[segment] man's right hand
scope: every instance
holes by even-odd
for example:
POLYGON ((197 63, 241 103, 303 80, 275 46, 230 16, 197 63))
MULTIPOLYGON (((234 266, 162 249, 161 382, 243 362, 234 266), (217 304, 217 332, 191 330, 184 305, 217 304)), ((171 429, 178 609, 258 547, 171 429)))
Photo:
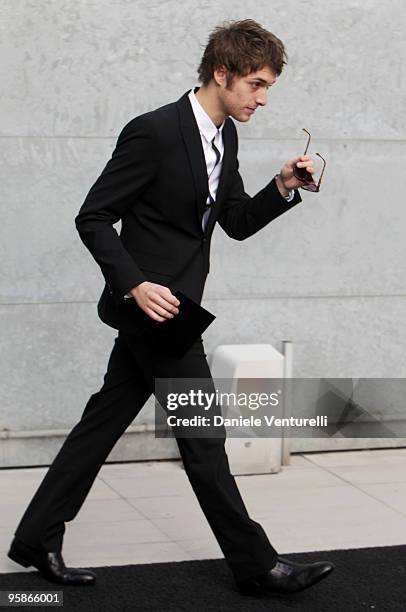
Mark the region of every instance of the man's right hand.
POLYGON ((178 308, 180 301, 173 295, 168 287, 146 281, 141 283, 130 291, 139 306, 149 317, 158 322, 162 322, 173 317, 180 312, 178 308))

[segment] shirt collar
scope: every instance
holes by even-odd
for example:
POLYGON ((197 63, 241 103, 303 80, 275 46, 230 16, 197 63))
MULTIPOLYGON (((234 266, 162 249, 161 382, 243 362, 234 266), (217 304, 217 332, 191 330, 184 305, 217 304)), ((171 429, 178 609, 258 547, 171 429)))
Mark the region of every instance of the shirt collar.
POLYGON ((219 127, 219 128, 215 125, 210 117, 203 108, 196 97, 195 92, 199 88, 193 88, 188 95, 190 100, 197 124, 200 131, 209 143, 216 135, 218 131, 222 132, 225 123, 225 119, 219 127))

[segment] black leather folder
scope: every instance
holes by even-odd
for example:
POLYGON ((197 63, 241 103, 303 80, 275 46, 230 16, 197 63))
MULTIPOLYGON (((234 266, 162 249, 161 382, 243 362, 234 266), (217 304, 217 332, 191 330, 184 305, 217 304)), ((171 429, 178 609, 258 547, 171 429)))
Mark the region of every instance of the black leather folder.
POLYGON ((146 338, 157 346, 162 354, 177 358, 181 358, 200 336, 216 318, 213 314, 192 300, 180 291, 178 291, 174 294, 180 302, 178 307, 179 311, 174 317, 163 322, 158 322, 152 321, 152 325, 143 335, 144 339, 146 338))

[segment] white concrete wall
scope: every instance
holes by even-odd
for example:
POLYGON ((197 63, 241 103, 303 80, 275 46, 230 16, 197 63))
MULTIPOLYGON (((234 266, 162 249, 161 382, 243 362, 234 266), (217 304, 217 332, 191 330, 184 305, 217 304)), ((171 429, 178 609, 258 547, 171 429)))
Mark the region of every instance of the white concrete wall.
MULTIPOLYGON (((248 193, 254 193, 272 177, 284 160, 302 153, 305 143, 301 127, 311 130, 314 139, 310 152, 319 151, 328 162, 321 194, 302 193, 303 203, 242 244, 229 240, 218 226, 213 239, 212 264, 204 302, 218 317, 206 335, 206 353, 219 343, 270 342, 278 348, 282 338, 295 342, 294 375, 337 377, 404 377, 406 372, 405 273, 405 210, 403 183, 406 152, 404 4, 399 0, 386 4, 375 1, 259 0, 173 2, 114 0, 2 0, 0 11, 1 151, 1 261, 0 284, 1 382, 0 431, 69 430, 80 416, 88 397, 100 387, 115 333, 97 320, 96 303, 104 282, 99 269, 75 232, 74 218, 87 192, 109 158, 120 130, 131 117, 176 99, 197 83, 196 69, 210 30, 225 19, 255 18, 285 41, 290 63, 270 92, 268 104, 246 125, 239 125, 241 169, 248 193)), ((47 463, 62 440, 40 438, 36 445, 20 439, 2 440, 0 465, 47 463)), ((135 434, 115 457, 140 458, 177 453, 174 444, 135 434)), ((152 423, 152 410, 145 409, 133 424, 152 423)))

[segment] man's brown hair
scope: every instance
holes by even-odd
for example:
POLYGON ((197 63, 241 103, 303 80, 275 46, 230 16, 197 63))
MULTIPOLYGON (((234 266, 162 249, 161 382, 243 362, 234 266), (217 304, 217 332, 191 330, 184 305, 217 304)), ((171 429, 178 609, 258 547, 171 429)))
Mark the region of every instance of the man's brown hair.
POLYGON ((288 58, 282 41, 272 33, 268 31, 257 22, 250 19, 239 21, 224 22, 221 26, 217 26, 211 33, 198 70, 199 80, 203 85, 207 85, 213 77, 214 70, 223 66, 227 71, 227 87, 230 86, 235 76, 245 76, 250 73, 261 69, 266 66, 270 67, 275 74, 279 76, 288 58))

